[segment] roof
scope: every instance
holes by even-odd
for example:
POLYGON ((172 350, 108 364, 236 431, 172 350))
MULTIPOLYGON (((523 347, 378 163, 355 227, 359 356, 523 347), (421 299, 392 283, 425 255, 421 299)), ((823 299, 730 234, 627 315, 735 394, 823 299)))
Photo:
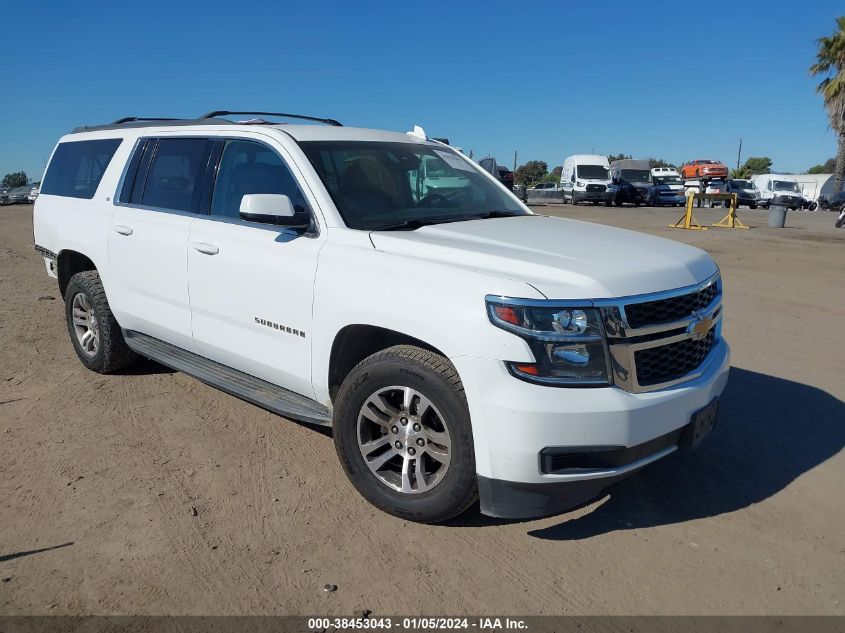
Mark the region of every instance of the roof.
POLYGON ((373 141, 411 143, 425 143, 430 142, 403 132, 397 132, 365 128, 320 126, 316 125, 288 125, 282 124, 271 126, 287 133, 298 141, 373 141))
POLYGON ((73 130, 72 135, 99 132, 96 136, 101 137, 103 132, 113 131, 118 132, 122 130, 152 134, 173 129, 178 126, 179 130, 194 131, 223 132, 237 130, 251 131, 274 130, 287 134, 297 141, 371 141, 432 144, 436 143, 402 132, 350 127, 342 127, 306 124, 247 124, 219 119, 207 119, 205 120, 181 120, 177 123, 169 121, 135 121, 117 125, 104 125, 80 127, 73 130))

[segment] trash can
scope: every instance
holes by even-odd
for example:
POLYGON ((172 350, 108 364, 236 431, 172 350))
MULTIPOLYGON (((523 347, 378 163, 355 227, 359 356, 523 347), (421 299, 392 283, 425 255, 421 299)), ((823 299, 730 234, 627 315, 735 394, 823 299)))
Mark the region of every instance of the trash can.
POLYGON ((784 228, 787 212, 786 202, 782 196, 775 196, 771 201, 769 205, 769 209, 768 226, 774 228, 784 228))

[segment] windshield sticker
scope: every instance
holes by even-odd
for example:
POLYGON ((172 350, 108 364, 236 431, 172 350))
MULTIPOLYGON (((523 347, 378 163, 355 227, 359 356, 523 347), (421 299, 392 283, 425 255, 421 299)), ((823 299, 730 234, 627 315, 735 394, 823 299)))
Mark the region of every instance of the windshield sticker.
POLYGON ((472 167, 465 161, 456 155, 449 152, 434 150, 434 152, 452 168, 464 171, 473 171, 472 167))

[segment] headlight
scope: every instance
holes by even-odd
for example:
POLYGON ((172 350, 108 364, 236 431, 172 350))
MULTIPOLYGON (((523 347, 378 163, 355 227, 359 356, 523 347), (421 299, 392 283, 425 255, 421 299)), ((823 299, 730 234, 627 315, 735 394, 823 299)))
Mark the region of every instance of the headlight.
POLYGON ((576 184, 579 187, 583 187, 586 185, 583 182, 579 181, 577 181, 576 184))
POLYGON ((535 363, 507 362, 508 370, 518 378, 531 382, 559 386, 597 385, 609 385, 608 357, 603 326, 598 310, 589 305, 580 306, 542 305, 520 304, 511 300, 489 298, 487 302, 488 316, 494 325, 517 335, 527 342, 535 358, 535 363))

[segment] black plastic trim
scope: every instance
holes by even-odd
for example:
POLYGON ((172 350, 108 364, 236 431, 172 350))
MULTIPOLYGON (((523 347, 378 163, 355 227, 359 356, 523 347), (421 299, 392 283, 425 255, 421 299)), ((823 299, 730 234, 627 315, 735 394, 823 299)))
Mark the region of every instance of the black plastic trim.
POLYGON ((615 476, 574 481, 543 483, 522 483, 489 478, 479 475, 478 482, 481 513, 487 516, 510 519, 520 519, 537 518, 558 514, 581 505, 597 497, 602 491, 636 471, 615 476))

